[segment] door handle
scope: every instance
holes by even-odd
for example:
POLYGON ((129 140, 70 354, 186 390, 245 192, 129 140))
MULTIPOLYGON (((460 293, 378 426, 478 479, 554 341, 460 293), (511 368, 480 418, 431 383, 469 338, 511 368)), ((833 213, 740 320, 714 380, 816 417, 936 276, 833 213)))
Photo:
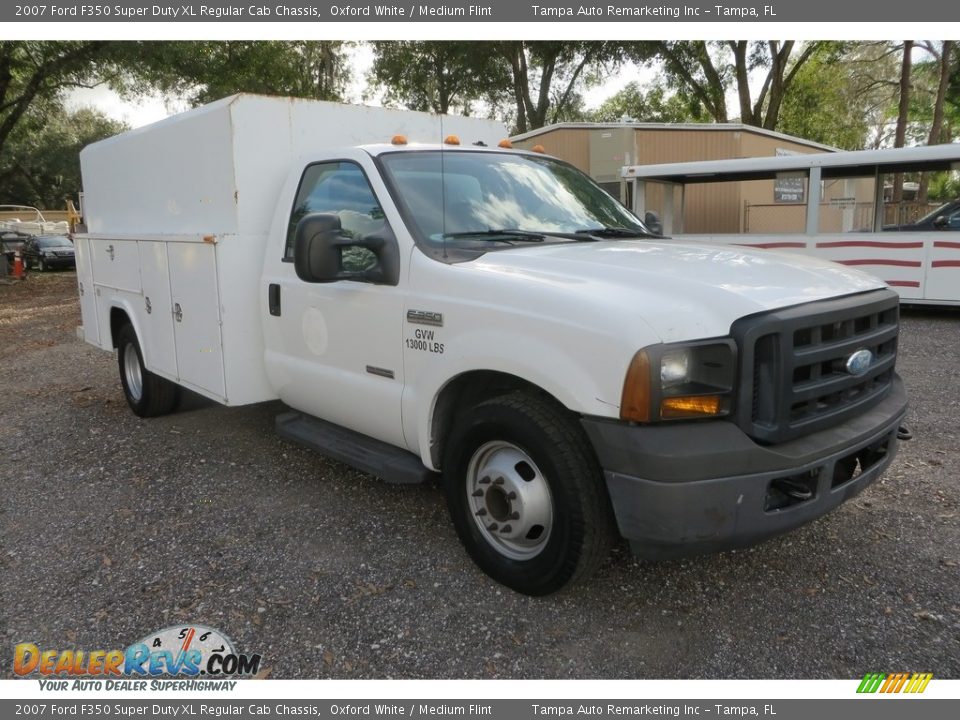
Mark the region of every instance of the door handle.
POLYGON ((280 285, 275 283, 271 283, 268 288, 268 299, 269 313, 274 316, 281 316, 281 292, 280 285))
POLYGON ((175 303, 173 313, 175 319, 178 323, 182 321, 183 314, 182 309, 179 303, 175 303))

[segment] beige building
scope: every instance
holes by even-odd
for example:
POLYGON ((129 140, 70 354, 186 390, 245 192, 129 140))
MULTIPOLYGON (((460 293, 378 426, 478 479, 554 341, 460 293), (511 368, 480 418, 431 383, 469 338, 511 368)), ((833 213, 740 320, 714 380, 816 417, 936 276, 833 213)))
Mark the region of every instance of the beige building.
MULTIPOLYGON (((741 124, 667 124, 623 122, 619 123, 566 123, 544 127, 511 138, 515 148, 530 149, 540 144, 547 153, 566 160, 588 174, 615 197, 620 197, 620 175, 622 166, 638 164, 647 165, 683 162, 815 153, 836 152, 835 148, 784 134, 741 124)), ((743 233, 802 232, 804 219, 805 181, 799 178, 782 178, 775 180, 714 183, 688 186, 683 201, 683 228, 688 233, 723 232, 743 233)), ((824 199, 852 192, 851 187, 824 188, 824 199)), ((656 188, 647 199, 648 208, 656 206, 656 188)))

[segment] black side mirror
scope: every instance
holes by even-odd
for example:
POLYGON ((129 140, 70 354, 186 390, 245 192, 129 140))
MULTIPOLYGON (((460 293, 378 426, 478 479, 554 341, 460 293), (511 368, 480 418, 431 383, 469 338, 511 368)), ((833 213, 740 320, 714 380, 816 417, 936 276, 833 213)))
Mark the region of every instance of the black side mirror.
POLYGON ((395 238, 387 225, 379 235, 365 238, 353 238, 343 234, 339 217, 333 214, 314 213, 306 216, 297 223, 294 240, 294 263, 297 276, 305 282, 318 283, 327 283, 345 280, 383 284, 396 285, 399 278, 399 252, 395 238), (373 253, 377 261, 365 270, 349 270, 344 268, 344 251, 350 252, 350 248, 363 248, 373 253))
POLYGON ((934 227, 942 229, 948 227, 949 223, 947 216, 941 215, 935 218, 933 222, 934 227))
POLYGON ((338 216, 331 214, 311 214, 304 217, 298 222, 295 232, 294 254, 295 268, 298 277, 306 282, 333 282, 340 269, 340 260, 339 251, 335 244, 341 233, 341 224, 338 216))

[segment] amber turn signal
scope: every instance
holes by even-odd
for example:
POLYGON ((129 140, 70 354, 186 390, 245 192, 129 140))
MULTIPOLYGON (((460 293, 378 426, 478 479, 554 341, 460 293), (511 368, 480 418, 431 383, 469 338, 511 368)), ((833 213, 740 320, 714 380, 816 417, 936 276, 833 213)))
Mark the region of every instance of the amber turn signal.
POLYGON ((650 391, 650 361, 646 352, 642 350, 636 353, 632 359, 625 378, 621 399, 620 416, 621 420, 636 422, 649 422, 651 398, 650 391))
POLYGON ((664 398, 661 403, 661 419, 671 419, 709 417, 718 415, 723 412, 722 395, 705 395, 703 396, 681 396, 664 398))

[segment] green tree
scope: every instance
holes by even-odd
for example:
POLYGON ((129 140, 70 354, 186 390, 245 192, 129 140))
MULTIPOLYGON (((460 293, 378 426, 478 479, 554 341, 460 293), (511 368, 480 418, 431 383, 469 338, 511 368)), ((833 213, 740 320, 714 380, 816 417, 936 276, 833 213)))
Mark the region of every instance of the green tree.
POLYGON ((697 106, 703 113, 717 122, 729 122, 726 103, 726 90, 732 79, 729 64, 715 60, 710 51, 722 51, 723 45, 716 43, 709 44, 704 41, 659 41, 639 43, 632 53, 636 60, 648 65, 658 62, 667 86, 685 98, 689 104, 697 106))
POLYGON ((602 80, 625 56, 624 44, 615 42, 555 41, 534 42, 516 41, 456 43, 440 41, 374 43, 375 59, 371 75, 372 82, 385 90, 385 100, 413 109, 446 112, 453 109, 472 114, 481 108, 489 115, 497 114, 513 125, 518 133, 538 128, 550 123, 584 118, 583 89, 602 80))
POLYGON ((111 119, 94 110, 86 108, 69 113, 55 100, 35 104, 11 134, 0 158, 0 203, 29 204, 44 208, 62 208, 66 197, 76 198, 82 186, 80 173, 79 152, 86 145, 128 129, 125 124, 111 119))
POLYGON ((960 173, 953 171, 945 171, 931 174, 928 190, 928 199, 942 202, 960 198, 960 173))
POLYGON ((580 93, 583 88, 600 82, 611 70, 622 62, 627 54, 624 43, 600 41, 505 41, 498 44, 500 54, 508 62, 512 82, 511 90, 514 106, 514 126, 520 133, 568 118, 582 101, 580 93))
POLYGON ((468 115, 474 112, 478 102, 482 101, 490 108, 500 105, 505 98, 510 79, 502 59, 491 52, 491 43, 473 43, 438 41, 389 41, 373 43, 374 59, 369 78, 370 85, 385 89, 385 101, 392 105, 401 105, 409 109, 447 114, 452 110, 468 115))
MULTIPOLYGON (((914 119, 922 116, 926 120, 925 125, 929 128, 926 139, 927 145, 933 145, 951 142, 957 118, 957 108, 948 106, 948 94, 951 70, 956 47, 955 41, 946 40, 939 43, 928 41, 921 42, 920 46, 928 53, 930 59, 917 63, 914 68, 915 77, 925 80, 922 84, 918 83, 916 96, 922 94, 926 95, 923 111, 912 110, 914 119)), ((921 172, 916 200, 920 203, 926 203, 930 193, 931 174, 921 172)))
MULTIPOLYGON (((252 92, 334 100, 341 98, 350 76, 343 42, 236 42, 0 41, 0 171, 8 193, 24 193, 40 202, 62 201, 61 192, 73 192, 76 158, 72 158, 70 167, 59 167, 46 148, 67 149, 76 141, 88 142, 121 129, 95 114, 65 113, 63 101, 68 90, 106 83, 128 97, 155 90, 182 95, 192 104, 199 104, 238 92, 252 92)), ((25 201, 11 196, 11 201, 25 201)))
MULTIPOLYGON (((848 61, 852 59, 854 50, 845 43, 831 42, 820 46, 797 73, 781 108, 779 129, 786 133, 843 149, 852 150, 865 148, 870 132, 872 119, 877 111, 869 106, 877 101, 868 94, 852 71, 853 67, 848 61)), ((888 102, 884 99, 880 104, 885 107, 888 102)))
POLYGON ((949 143, 953 141, 956 130, 960 125, 960 104, 951 95, 951 76, 960 60, 958 45, 955 41, 920 41, 915 44, 914 60, 912 64, 910 99, 906 140, 908 145, 949 143))
POLYGON ((105 41, 77 42, 31 41, 0 41, 0 155, 4 154, 7 141, 35 104, 55 102, 67 89, 96 85, 119 74, 117 44, 105 41))
POLYGON ((134 93, 157 89, 163 92, 183 96, 193 105, 199 105, 240 92, 290 96, 326 100, 341 100, 351 76, 346 53, 347 43, 340 41, 175 41, 128 44, 124 90, 134 93))
POLYGON ((947 88, 945 98, 945 106, 953 112, 960 113, 960 47, 955 44, 953 53, 949 63, 947 88))
POLYGON ((798 73, 820 45, 819 42, 797 43, 793 41, 728 41, 660 41, 635 43, 627 48, 632 58, 639 62, 660 67, 668 86, 683 97, 691 106, 698 106, 716 122, 728 122, 730 118, 726 98, 728 89, 736 90, 740 114, 739 118, 742 123, 773 130, 778 127, 781 107, 798 73), (751 82, 751 76, 763 71, 761 83, 755 97, 751 82))
POLYGON ((608 98, 590 114, 590 119, 597 122, 615 122, 625 118, 642 122, 681 123, 679 122, 698 122, 703 120, 702 109, 698 103, 693 103, 677 94, 668 94, 663 86, 658 85, 645 90, 636 82, 631 82, 620 91, 608 98))
POLYGON ((69 89, 107 83, 128 96, 155 90, 183 95, 193 104, 202 104, 240 91, 334 100, 341 98, 350 76, 343 42, 215 41, 194 42, 42 41, 0 41, 0 153, 11 134, 35 104, 58 102, 69 89))

